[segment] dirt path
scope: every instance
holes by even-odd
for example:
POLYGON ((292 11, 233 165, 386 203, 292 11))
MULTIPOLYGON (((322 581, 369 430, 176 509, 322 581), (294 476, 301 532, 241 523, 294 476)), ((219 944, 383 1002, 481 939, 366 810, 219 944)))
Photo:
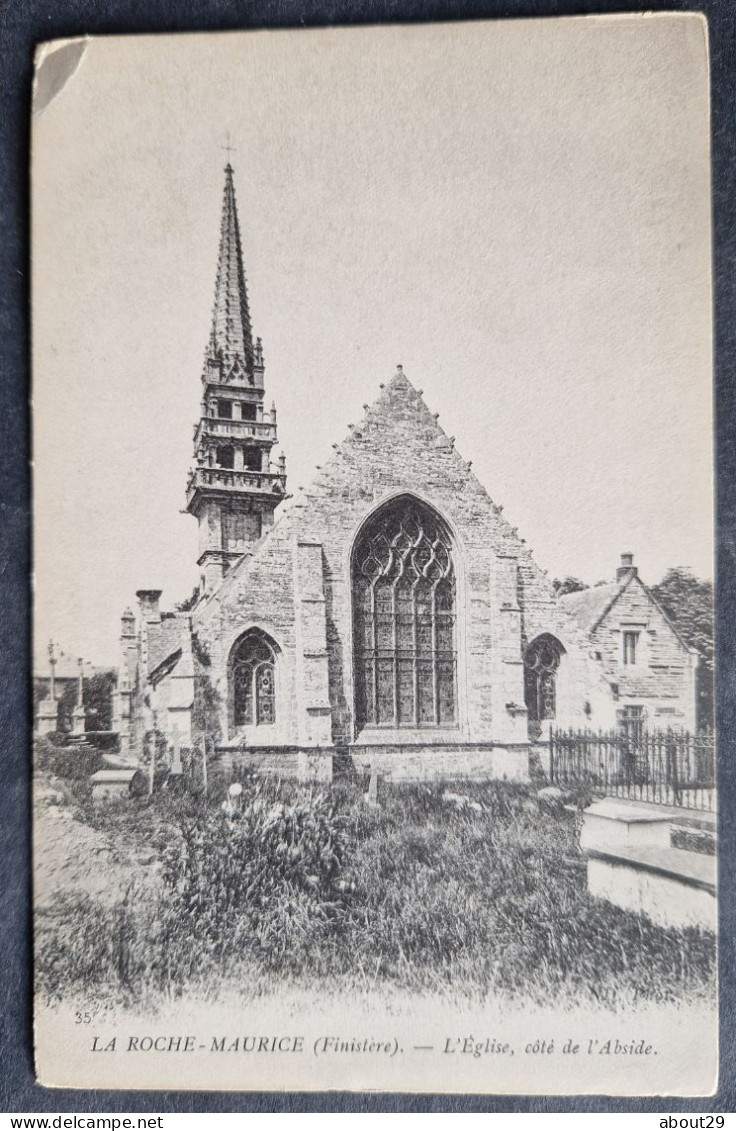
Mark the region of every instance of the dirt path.
POLYGON ((154 884, 158 882, 158 867, 152 853, 143 854, 120 842, 115 843, 110 833, 90 826, 74 817, 74 807, 64 793, 63 784, 46 775, 40 775, 34 780, 33 809, 33 856, 34 902, 37 906, 48 904, 57 892, 81 892, 113 901, 121 896, 132 882, 154 884))

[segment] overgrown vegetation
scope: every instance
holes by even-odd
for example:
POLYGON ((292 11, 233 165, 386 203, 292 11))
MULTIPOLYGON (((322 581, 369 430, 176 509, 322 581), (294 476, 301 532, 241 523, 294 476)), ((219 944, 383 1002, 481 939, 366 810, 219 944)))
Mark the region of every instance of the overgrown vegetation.
POLYGON ((52 734, 34 740, 34 770, 72 781, 83 782, 87 787, 89 777, 103 766, 104 761, 100 751, 91 746, 85 747, 67 743, 63 734, 52 734))
POLYGON ((82 895, 60 894, 37 914, 37 977, 40 991, 53 1001, 81 992, 108 1001, 131 1002, 196 993, 216 996, 225 983, 264 990, 286 980, 329 985, 339 991, 363 989, 522 997, 562 1006, 585 999, 613 1007, 639 999, 666 1001, 712 992, 715 939, 705 931, 662 929, 587 896, 584 864, 577 851, 573 816, 540 812, 531 788, 498 783, 467 785, 394 787, 379 809, 366 806, 356 785, 308 788, 249 778, 238 795, 208 808, 201 798, 160 793, 142 802, 109 807, 102 818, 115 841, 123 835, 151 848, 161 865, 161 883, 129 887, 113 904, 82 895))

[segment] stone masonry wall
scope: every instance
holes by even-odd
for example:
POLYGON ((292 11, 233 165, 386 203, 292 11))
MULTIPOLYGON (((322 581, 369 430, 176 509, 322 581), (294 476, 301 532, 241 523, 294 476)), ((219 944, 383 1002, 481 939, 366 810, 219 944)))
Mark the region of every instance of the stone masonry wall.
POLYGON ((219 705, 220 719, 219 741, 226 744, 241 742, 260 746, 292 744, 296 741, 296 703, 294 670, 296 633, 294 591, 293 533, 288 514, 280 523, 233 568, 213 595, 195 609, 192 616, 195 656, 200 656, 200 678, 207 678, 210 699, 219 705), (228 675, 232 650, 246 631, 257 627, 271 639, 277 653, 276 672, 276 724, 272 727, 258 726, 235 733, 228 675))
POLYGON ((601 662, 611 681, 618 685, 619 706, 627 703, 645 705, 648 709, 650 726, 682 726, 692 729, 695 724, 695 677, 696 657, 684 646, 645 586, 638 577, 633 577, 592 634, 592 646, 601 656, 601 662), (636 664, 623 664, 623 645, 622 634, 624 630, 637 631, 636 664))
POLYGON ((320 471, 311 488, 299 495, 271 532, 230 572, 215 595, 194 611, 194 631, 210 657, 210 679, 222 702, 224 741, 301 745, 369 743, 452 747, 456 744, 517 744, 526 742, 522 648, 539 631, 551 631, 563 641, 568 672, 567 726, 586 719, 585 705, 603 685, 591 666, 588 644, 556 602, 547 578, 460 455, 418 393, 400 370, 320 471), (440 731, 356 732, 353 714, 351 552, 362 526, 379 505, 406 493, 435 509, 450 528, 455 545, 458 724, 440 731), (258 626, 271 637, 279 649, 277 725, 248 735, 234 735, 228 695, 228 658, 235 643, 250 626, 258 626))

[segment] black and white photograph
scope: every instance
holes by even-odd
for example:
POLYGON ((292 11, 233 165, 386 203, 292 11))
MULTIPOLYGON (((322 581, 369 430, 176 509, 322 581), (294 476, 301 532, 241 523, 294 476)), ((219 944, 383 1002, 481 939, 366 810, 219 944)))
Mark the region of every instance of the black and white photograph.
POLYGON ((705 18, 694 13, 73 39, 37 48, 32 125, 32 423, 34 519, 33 860, 35 1054, 38 1082, 53 1087, 707 1097, 718 1087, 716 736, 714 732, 712 314, 708 33, 705 18))

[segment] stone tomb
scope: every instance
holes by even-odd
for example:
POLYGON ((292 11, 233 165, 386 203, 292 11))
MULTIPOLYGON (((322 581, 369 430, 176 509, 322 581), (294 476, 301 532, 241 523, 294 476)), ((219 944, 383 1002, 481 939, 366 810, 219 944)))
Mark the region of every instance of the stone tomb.
POLYGON ((646 916, 653 922, 666 927, 700 927, 716 931, 716 857, 669 847, 636 846, 611 849, 593 849, 589 851, 587 878, 589 892, 622 908, 646 916))
POLYGON ((670 847, 670 836, 671 816, 659 806, 643 806, 608 797, 592 804, 585 810, 583 824, 580 835, 580 847, 585 850, 609 847, 627 847, 635 845, 670 847))
POLYGON ((129 797, 131 784, 137 772, 137 769, 103 769, 92 775, 90 779, 92 786, 92 798, 94 804, 100 804, 129 797))
POLYGON ((622 908, 643 915, 661 926, 716 928, 716 857, 671 846, 672 824, 716 829, 714 814, 609 798, 593 803, 584 813, 579 845, 587 855, 587 880, 590 893, 622 908))

